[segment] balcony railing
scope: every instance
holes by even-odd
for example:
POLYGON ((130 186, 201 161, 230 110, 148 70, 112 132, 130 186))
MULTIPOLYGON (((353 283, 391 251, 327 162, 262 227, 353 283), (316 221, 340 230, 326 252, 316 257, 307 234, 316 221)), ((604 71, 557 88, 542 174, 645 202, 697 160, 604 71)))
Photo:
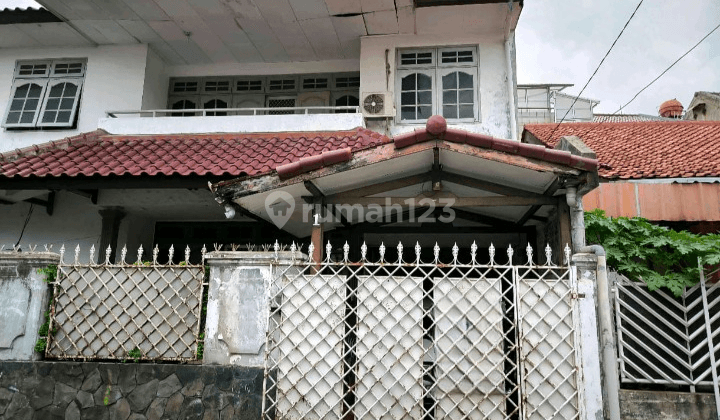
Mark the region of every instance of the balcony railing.
POLYGON ((245 116, 268 115, 286 115, 311 114, 361 113, 360 106, 311 106, 309 107, 273 107, 251 108, 226 108, 204 109, 169 109, 147 110, 136 110, 106 111, 107 118, 118 118, 126 116, 140 117, 155 117, 208 116, 231 116, 238 115, 245 116))

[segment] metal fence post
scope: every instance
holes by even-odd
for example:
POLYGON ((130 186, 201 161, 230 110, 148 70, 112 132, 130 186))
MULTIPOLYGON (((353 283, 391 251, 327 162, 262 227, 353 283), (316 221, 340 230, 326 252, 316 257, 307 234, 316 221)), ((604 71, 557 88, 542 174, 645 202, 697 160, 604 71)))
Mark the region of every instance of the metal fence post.
POLYGON ((698 260, 698 266, 700 277, 700 286, 703 302, 703 311, 705 319, 705 327, 708 340, 709 356, 712 370, 713 388, 715 397, 716 409, 716 418, 720 420, 720 390, 718 387, 718 382, 717 367, 715 358, 710 316, 709 312, 706 288, 704 271, 699 259, 698 260))

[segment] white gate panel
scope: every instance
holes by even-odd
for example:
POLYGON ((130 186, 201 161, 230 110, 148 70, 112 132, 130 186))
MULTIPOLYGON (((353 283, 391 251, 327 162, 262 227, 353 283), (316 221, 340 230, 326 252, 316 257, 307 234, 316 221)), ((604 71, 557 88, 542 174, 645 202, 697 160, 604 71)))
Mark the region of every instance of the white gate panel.
POLYGON ((435 366, 437 377, 435 396, 438 401, 436 418, 495 419, 504 419, 504 376, 503 372, 505 357, 503 347, 502 278, 444 278, 437 281, 435 288, 435 346, 437 358, 435 366))
POLYGON ((422 311, 423 289, 423 278, 409 277, 370 276, 358 277, 359 283, 357 292, 358 300, 357 352, 358 364, 357 404, 354 411, 357 419, 373 419, 390 418, 396 420, 421 418, 421 409, 423 393, 422 381, 423 339, 422 311))
POLYGON ((340 419, 342 415, 342 340, 344 328, 345 276, 298 275, 290 280, 285 279, 285 284, 282 290, 282 306, 280 310, 281 319, 274 335, 278 353, 276 397, 277 418, 288 419, 340 419))
POLYGON ((520 359, 523 376, 524 419, 579 419, 578 389, 575 338, 575 302, 574 298, 575 285, 570 272, 566 267, 519 267, 517 277, 517 292, 520 341, 520 359))

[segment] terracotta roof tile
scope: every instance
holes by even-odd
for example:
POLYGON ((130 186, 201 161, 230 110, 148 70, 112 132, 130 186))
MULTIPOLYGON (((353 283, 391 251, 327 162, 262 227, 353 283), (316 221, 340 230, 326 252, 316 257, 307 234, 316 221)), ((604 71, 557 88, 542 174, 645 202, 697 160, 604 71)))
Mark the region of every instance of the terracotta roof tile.
POLYGON ((11 152, 0 154, 0 178, 61 176, 126 175, 197 175, 232 176, 255 175, 270 172, 278 166, 322 153, 348 148, 353 152, 377 145, 392 142, 388 137, 363 128, 349 131, 333 132, 253 134, 238 133, 232 134, 130 136, 124 135, 110 135, 100 130, 11 152))
POLYGON ((601 165, 598 171, 600 176, 607 179, 665 178, 684 177, 720 177, 720 121, 645 121, 641 122, 568 123, 562 123, 555 131, 556 124, 525 124, 525 130, 537 138, 547 146, 554 147, 562 136, 577 136, 596 153, 601 165))

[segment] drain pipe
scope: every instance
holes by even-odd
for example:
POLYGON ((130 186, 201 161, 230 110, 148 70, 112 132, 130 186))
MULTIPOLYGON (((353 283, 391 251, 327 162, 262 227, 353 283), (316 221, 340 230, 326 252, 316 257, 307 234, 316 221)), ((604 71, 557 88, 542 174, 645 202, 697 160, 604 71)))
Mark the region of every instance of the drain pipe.
POLYGON ((582 207, 581 197, 577 197, 577 191, 575 187, 569 187, 566 192, 567 203, 570 208, 571 218, 571 230, 574 252, 595 254, 597 258, 597 310, 600 333, 600 344, 601 350, 604 388, 605 394, 603 400, 608 420, 620 420, 619 385, 619 376, 616 345, 613 330, 612 310, 606 263, 606 253, 603 247, 599 245, 585 246, 585 239, 584 214, 582 207))

